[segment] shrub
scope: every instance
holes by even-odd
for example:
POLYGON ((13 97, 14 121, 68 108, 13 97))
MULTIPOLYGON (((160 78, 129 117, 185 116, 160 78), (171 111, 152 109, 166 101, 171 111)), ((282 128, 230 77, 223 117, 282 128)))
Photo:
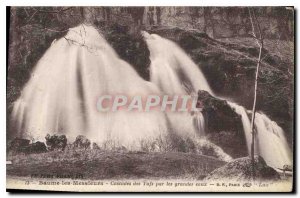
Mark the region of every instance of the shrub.
POLYGON ((19 153, 26 152, 27 147, 29 146, 30 140, 18 138, 15 138, 15 139, 11 141, 8 145, 7 151, 10 152, 15 153, 13 154, 19 153))
POLYGON ((47 152, 47 150, 46 145, 42 142, 38 141, 34 143, 28 145, 26 150, 25 152, 29 154, 30 152, 30 154, 33 153, 42 153, 47 152))
POLYGON ((45 138, 46 139, 46 143, 48 148, 48 150, 52 151, 55 150, 61 150, 63 151, 67 145, 67 139, 65 135, 52 135, 52 136, 48 134, 47 134, 45 138))
POLYGON ((38 142, 40 141, 30 144, 30 140, 18 138, 16 138, 9 143, 8 144, 8 152, 10 152, 13 154, 17 154, 22 153, 27 154, 38 153, 42 153, 47 152, 47 150, 46 145, 42 142, 38 142))
POLYGON ((90 149, 91 143, 91 141, 84 136, 82 135, 80 135, 76 137, 76 139, 73 144, 73 148, 78 149, 90 149))
POLYGON ((92 149, 98 150, 102 149, 98 146, 98 144, 94 142, 92 145, 92 149))

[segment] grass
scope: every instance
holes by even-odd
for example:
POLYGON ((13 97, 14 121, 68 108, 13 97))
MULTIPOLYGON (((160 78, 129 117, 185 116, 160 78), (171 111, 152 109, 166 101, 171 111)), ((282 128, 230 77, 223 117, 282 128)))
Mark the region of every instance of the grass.
POLYGON ((80 150, 56 151, 40 154, 20 155, 8 156, 7 159, 12 161, 12 165, 7 165, 7 176, 31 177, 33 175, 82 175, 83 179, 92 179, 96 180, 103 179, 173 179, 179 178, 182 179, 201 179, 203 178, 215 169, 222 166, 226 163, 212 157, 192 153, 172 152, 121 152, 94 150, 80 150))

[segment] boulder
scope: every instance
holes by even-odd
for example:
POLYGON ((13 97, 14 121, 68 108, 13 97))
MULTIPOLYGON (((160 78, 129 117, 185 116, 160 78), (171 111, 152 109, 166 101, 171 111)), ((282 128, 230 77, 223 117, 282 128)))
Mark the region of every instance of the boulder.
MULTIPOLYGON (((227 180, 234 181, 248 181, 252 179, 252 167, 251 158, 249 157, 245 157, 241 158, 238 158, 211 172, 208 176, 204 178, 204 180, 209 181, 227 180)), ((255 169, 254 173, 255 177, 255 180, 260 181, 275 181, 280 179, 280 176, 273 168, 269 167, 261 156, 255 156, 255 161, 254 165, 255 169)))
POLYGON ((227 100, 222 100, 214 97, 210 95, 207 91, 199 90, 198 93, 198 101, 200 101, 202 105, 203 111, 202 109, 203 114, 206 119, 206 125, 208 130, 211 131, 235 131, 241 130, 242 128, 239 115, 230 107, 226 101, 227 100))

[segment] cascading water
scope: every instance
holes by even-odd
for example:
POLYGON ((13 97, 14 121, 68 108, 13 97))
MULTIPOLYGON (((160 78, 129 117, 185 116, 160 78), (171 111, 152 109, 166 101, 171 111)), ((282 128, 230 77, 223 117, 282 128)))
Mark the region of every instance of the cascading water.
MULTIPOLYGON (((24 88, 19 98, 14 104, 12 113, 13 137, 32 138, 43 141, 46 134, 65 134, 71 142, 78 135, 84 135, 101 145, 111 141, 115 145, 124 146, 129 149, 140 149, 140 142, 144 140, 151 141, 159 137, 166 135, 170 122, 173 129, 182 136, 191 137, 197 137, 198 144, 211 144, 198 138, 205 134, 204 119, 201 112, 195 112, 191 114, 187 112, 168 112, 166 117, 161 111, 141 112, 129 112, 125 111, 109 112, 98 112, 96 106, 97 98, 102 95, 112 95, 125 94, 131 96, 138 95, 142 96, 166 94, 171 95, 196 95, 198 90, 205 90, 214 96, 204 76, 195 63, 174 43, 157 35, 144 32, 144 36, 150 49, 151 69, 151 82, 144 81, 133 69, 130 65, 120 59, 114 51, 93 26, 82 25, 71 29, 66 36, 54 42, 41 59, 32 73, 31 78, 24 88)), ((260 113, 256 113, 255 125, 257 130, 256 153, 261 155, 270 166, 282 168, 285 164, 291 164, 291 154, 282 129, 265 115, 260 113)), ((232 102, 227 102, 241 117, 245 133, 248 149, 251 142, 251 134, 250 123, 246 109, 232 102)), ((230 156, 226 155, 220 148, 213 145, 222 160, 231 160, 230 156)))
MULTIPOLYGON (((215 96, 198 66, 192 61, 184 51, 173 42, 154 34, 148 34, 147 32, 143 32, 143 36, 144 36, 150 51, 151 69, 151 81, 155 83, 164 93, 171 94, 195 94, 199 90, 203 90, 208 91, 211 95, 215 96)), ((264 158, 268 165, 274 167, 281 168, 285 165, 289 165, 292 163, 291 152, 289 148, 282 129, 274 122, 270 120, 267 116, 261 113, 256 113, 255 126, 257 130, 257 134, 255 142, 255 152, 264 158)), ((240 115, 243 126, 248 149, 248 153, 250 151, 251 139, 251 132, 250 121, 245 108, 239 105, 229 101, 227 101, 228 105, 238 114, 240 115)), ((194 131, 196 129, 200 130, 200 134, 203 134, 204 130, 204 120, 201 112, 197 112, 197 116, 194 120, 196 127, 189 130, 194 131)), ((177 124, 183 122, 187 125, 191 126, 190 124, 191 120, 182 116, 178 116, 178 120, 175 119, 172 124, 176 126, 176 128, 181 129, 181 127, 177 124), (183 118, 184 121, 178 121, 183 118)), ((188 117, 190 115, 184 115, 188 117)))
MULTIPOLYGON (((151 62, 150 69, 150 80, 159 87, 163 94, 172 95, 190 95, 193 97, 197 97, 198 90, 205 90, 212 94, 212 92, 204 76, 195 63, 174 43, 155 34, 150 34, 146 32, 142 32, 150 52, 150 58, 151 62)), ((213 148, 219 157, 220 158, 226 161, 230 161, 232 158, 228 155, 219 147, 213 144, 204 138, 205 133, 204 118, 201 111, 196 111, 192 112, 167 112, 167 117, 173 131, 183 137, 187 137, 193 139, 197 145, 203 146, 204 145, 208 145, 213 148)))
MULTIPOLYGON (((255 115, 255 122, 254 124, 256 129, 256 133, 254 145, 255 146, 254 151, 255 154, 258 154, 263 157, 267 164, 275 168, 283 168, 284 165, 292 165, 292 154, 290 150, 283 131, 277 124, 277 123, 271 120, 265 114, 256 112, 255 115)), ((241 117, 242 121, 247 142, 248 152, 250 153, 252 138, 251 129, 251 125, 249 117, 248 117, 246 109, 234 103, 228 102, 228 103, 241 117)), ((251 111, 248 112, 251 114, 251 111)))
MULTIPOLYGON (((150 67, 150 80, 157 85, 164 94, 173 95, 192 95, 193 97, 197 97, 197 90, 205 90, 212 94, 212 92, 204 76, 193 61, 174 43, 155 34, 149 34, 146 32, 142 32, 148 46, 150 53, 151 66, 150 67)), ((205 134, 204 129, 204 121, 202 113, 199 111, 197 112, 193 112, 192 116, 189 112, 180 113, 182 112, 168 113, 169 118, 179 133, 187 135, 194 135, 196 134, 201 135, 205 134)))
POLYGON ((56 133, 61 134, 65 134, 70 142, 78 135, 83 135, 102 146, 105 142, 112 141, 117 145, 124 146, 129 149, 139 149, 140 140, 150 140, 166 133, 166 122, 165 115, 161 112, 157 111, 145 112, 129 112, 125 111, 109 112, 98 112, 96 106, 97 98, 102 95, 110 95, 125 94, 129 96, 135 96, 160 95, 159 90, 155 85, 142 79, 134 70, 130 65, 120 59, 114 51, 94 27, 86 25, 81 25, 70 30, 66 36, 54 42, 37 64, 28 83, 25 86, 18 100, 14 103, 12 115, 12 125, 16 125, 13 137, 32 138, 43 141, 47 133, 51 134, 56 133))
POLYGON ((277 123, 271 120, 265 114, 261 113, 255 113, 255 126, 257 130, 257 137, 256 141, 258 152, 261 156, 265 156, 265 161, 271 166, 278 168, 283 168, 284 165, 292 165, 292 155, 285 137, 284 132, 277 124, 277 123))
POLYGON ((245 108, 235 103, 227 101, 228 105, 231 106, 234 111, 241 116, 241 119, 243 127, 246 140, 248 151, 248 153, 250 153, 251 143, 252 139, 251 141, 252 134, 251 136, 251 124, 249 119, 245 108))

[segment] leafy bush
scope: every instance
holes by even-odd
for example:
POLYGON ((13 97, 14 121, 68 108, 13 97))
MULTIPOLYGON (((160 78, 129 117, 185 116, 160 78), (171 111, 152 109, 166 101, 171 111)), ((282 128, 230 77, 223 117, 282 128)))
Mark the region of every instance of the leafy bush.
POLYGON ((28 146, 29 146, 30 140, 18 138, 15 138, 15 139, 8 143, 7 151, 10 152, 14 153, 13 154, 25 152, 28 146))
POLYGON ((101 149, 98 145, 98 144, 94 142, 92 145, 92 149, 96 150, 100 150, 101 149))
POLYGON ((73 144, 73 148, 76 149, 90 149, 91 143, 91 141, 84 136, 82 135, 80 135, 76 137, 76 139, 73 144))
POLYGON ((8 145, 7 151, 12 153, 13 154, 18 154, 22 153, 27 154, 38 153, 42 153, 47 152, 47 150, 46 145, 42 142, 38 141, 34 143, 30 144, 30 140, 18 138, 13 139, 8 145))
POLYGON ((43 153, 47 152, 47 148, 45 144, 45 143, 38 141, 34 143, 28 145, 27 150, 26 148, 25 153, 31 154, 34 153, 43 153))
POLYGON ((47 134, 45 138, 46 139, 46 143, 48 148, 48 150, 52 151, 55 150, 61 150, 63 151, 67 145, 67 139, 65 135, 51 135, 47 134))

